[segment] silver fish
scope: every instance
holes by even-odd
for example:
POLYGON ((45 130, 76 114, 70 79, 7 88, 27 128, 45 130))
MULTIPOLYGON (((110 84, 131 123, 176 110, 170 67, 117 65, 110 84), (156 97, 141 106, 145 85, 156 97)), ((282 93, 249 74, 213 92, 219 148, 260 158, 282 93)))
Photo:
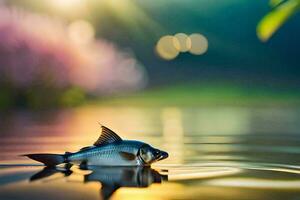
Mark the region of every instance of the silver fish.
POLYGON ((105 126, 101 126, 102 132, 100 136, 93 146, 84 147, 77 152, 72 153, 68 152, 64 154, 32 154, 22 155, 28 157, 32 159, 43 163, 47 166, 55 166, 64 163, 85 165, 106 166, 150 166, 153 162, 159 161, 168 157, 168 153, 164 151, 154 148, 148 144, 139 141, 129 140, 124 140, 114 132, 105 126))

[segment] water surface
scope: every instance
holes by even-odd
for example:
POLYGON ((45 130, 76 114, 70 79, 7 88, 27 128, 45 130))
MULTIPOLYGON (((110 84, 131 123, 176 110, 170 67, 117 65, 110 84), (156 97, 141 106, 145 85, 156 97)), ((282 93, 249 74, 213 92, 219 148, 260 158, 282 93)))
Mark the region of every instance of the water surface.
POLYGON ((299 199, 300 191, 300 108, 206 107, 114 107, 87 106, 74 109, 46 111, 17 111, 1 113, 0 128, 0 199, 100 199, 104 198, 117 199, 284 199, 299 199), (25 153, 61 153, 67 151, 75 151, 84 146, 92 144, 98 137, 100 133, 99 122, 111 128, 124 138, 142 140, 168 152, 170 157, 164 161, 154 164, 151 169, 137 168, 101 168, 79 169, 78 165, 67 169, 62 166, 57 169, 46 169, 40 164, 20 156, 25 153))

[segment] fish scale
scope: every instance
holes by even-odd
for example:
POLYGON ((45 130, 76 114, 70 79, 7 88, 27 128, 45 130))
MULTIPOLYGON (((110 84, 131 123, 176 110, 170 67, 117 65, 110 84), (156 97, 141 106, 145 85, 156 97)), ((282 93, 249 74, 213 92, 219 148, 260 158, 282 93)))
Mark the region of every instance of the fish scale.
POLYGON ((129 152, 133 154, 137 154, 138 153, 138 149, 143 145, 143 143, 136 141, 131 141, 123 140, 122 143, 112 144, 107 144, 102 146, 98 146, 92 147, 89 149, 70 154, 67 156, 67 160, 72 163, 85 162, 95 165, 110 165, 114 163, 115 162, 120 164, 118 165, 138 165, 139 163, 139 158, 137 157, 133 160, 129 161, 124 159, 120 156, 119 152, 129 152))

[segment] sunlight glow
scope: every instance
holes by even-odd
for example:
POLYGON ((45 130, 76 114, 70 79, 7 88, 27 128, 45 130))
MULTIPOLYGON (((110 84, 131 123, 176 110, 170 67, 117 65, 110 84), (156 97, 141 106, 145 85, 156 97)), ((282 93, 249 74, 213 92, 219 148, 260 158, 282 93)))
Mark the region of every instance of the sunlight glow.
POLYGON ((68 30, 69 38, 74 42, 82 45, 87 44, 93 41, 94 40, 95 32, 95 31, 92 25, 88 22, 84 20, 78 20, 73 22, 69 25, 68 30))
POLYGON ((299 189, 300 187, 300 181, 296 180, 270 180, 254 178, 223 178, 225 179, 220 179, 207 181, 208 185, 227 187, 233 187, 250 188, 271 189, 281 189, 279 190, 285 189, 289 189, 287 190, 294 189, 299 189))
POLYGON ((52 1, 48 1, 54 9, 57 9, 61 11, 66 11, 71 10, 75 11, 75 10, 77 11, 82 8, 85 3, 85 1, 83 0, 50 0, 52 1))
POLYGON ((176 147, 177 152, 178 152, 176 157, 174 156, 175 157, 170 156, 169 160, 173 161, 177 163, 183 163, 184 159, 184 143, 183 145, 184 134, 182 118, 182 114, 181 110, 175 107, 168 107, 170 108, 165 108, 162 110, 161 117, 163 129, 163 138, 165 142, 165 144, 173 144, 171 145, 167 145, 164 147, 167 152, 172 152, 172 147, 176 147))
POLYGON ((202 167, 201 169, 197 170, 189 171, 185 171, 187 172, 173 170, 173 172, 169 174, 168 180, 173 181, 185 180, 200 179, 216 178, 219 177, 232 175, 240 173, 242 170, 237 168, 229 167, 206 167, 208 168, 202 167))

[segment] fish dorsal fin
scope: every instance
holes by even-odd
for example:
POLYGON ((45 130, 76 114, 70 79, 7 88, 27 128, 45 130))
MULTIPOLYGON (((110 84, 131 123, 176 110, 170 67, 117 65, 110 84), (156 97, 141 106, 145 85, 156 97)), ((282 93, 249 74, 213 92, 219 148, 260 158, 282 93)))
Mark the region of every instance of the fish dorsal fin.
POLYGON ((108 128, 102 125, 101 124, 102 131, 100 136, 96 142, 94 144, 95 146, 99 146, 102 145, 116 142, 121 141, 123 140, 114 132, 108 128))
POLYGON ((82 147, 80 150, 80 151, 90 149, 94 147, 95 146, 85 146, 87 147, 82 147))

